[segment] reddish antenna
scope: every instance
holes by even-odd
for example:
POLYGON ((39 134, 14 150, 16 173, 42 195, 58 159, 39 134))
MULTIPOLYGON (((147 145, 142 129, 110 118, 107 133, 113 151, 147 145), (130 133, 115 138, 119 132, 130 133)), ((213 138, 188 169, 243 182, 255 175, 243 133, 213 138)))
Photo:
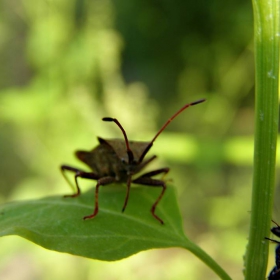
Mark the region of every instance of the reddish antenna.
POLYGON ((153 144, 153 143, 156 139, 169 124, 173 119, 183 111, 189 107, 203 102, 207 100, 206 99, 202 99, 191 103, 189 103, 185 105, 179 110, 170 118, 167 121, 157 133, 148 145, 142 154, 139 159, 139 162, 141 162, 153 144))
POLYGON ((134 159, 134 156, 130 148, 128 139, 126 133, 124 129, 117 119, 109 117, 105 117, 101 119, 104 121, 111 122, 115 122, 117 125, 121 130, 123 134, 125 140, 127 152, 128 157, 129 161, 129 163, 132 163, 134 159))

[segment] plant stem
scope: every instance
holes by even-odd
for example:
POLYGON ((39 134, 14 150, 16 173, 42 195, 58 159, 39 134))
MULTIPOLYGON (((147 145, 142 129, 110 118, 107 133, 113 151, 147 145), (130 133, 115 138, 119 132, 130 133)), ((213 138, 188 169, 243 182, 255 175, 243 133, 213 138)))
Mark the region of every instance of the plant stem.
POLYGON ((255 98, 256 105, 255 112, 255 136, 254 159, 254 166, 250 228, 249 239, 245 261, 245 279, 250 280, 265 279, 266 268, 268 256, 268 248, 269 242, 264 240, 264 236, 269 236, 271 223, 270 222, 273 203, 273 199, 275 180, 275 166, 278 120, 278 99, 279 77, 279 39, 280 33, 279 10, 280 8, 278 0, 253 0, 254 22, 255 50, 255 63, 256 67, 255 84, 256 91, 255 98))
POLYGON ((194 243, 189 240, 187 240, 185 248, 191 252, 195 255, 203 262, 209 267, 223 280, 231 280, 230 276, 213 260, 210 256, 194 243))

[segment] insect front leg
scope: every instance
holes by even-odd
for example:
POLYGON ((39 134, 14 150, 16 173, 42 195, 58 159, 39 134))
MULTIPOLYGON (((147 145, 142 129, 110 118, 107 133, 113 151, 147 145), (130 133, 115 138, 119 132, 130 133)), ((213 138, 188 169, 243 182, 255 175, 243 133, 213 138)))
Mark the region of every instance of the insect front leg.
POLYGON ((165 174, 167 174, 169 172, 169 168, 162 168, 157 170, 146 173, 141 176, 133 181, 135 183, 147 186, 156 187, 162 187, 162 191, 157 199, 153 205, 152 204, 151 212, 154 217, 155 218, 162 224, 164 224, 163 220, 156 215, 155 212, 156 207, 159 202, 162 198, 164 194, 166 189, 166 185, 164 181, 162 180, 150 178, 153 176, 164 173, 165 174))
POLYGON ((143 178, 147 177, 151 177, 155 176, 159 174, 163 174, 165 176, 170 170, 170 168, 160 168, 162 169, 153 170, 155 171, 148 172, 144 174, 137 178, 139 179, 145 177, 143 178))
POLYGON ((129 176, 127 182, 127 189, 125 201, 122 209, 122 212, 124 212, 126 208, 130 192, 131 180, 131 176, 129 176))
POLYGON ((71 186, 72 186, 74 190, 75 188, 67 176, 66 177, 65 171, 70 171, 75 173, 75 183, 77 192, 72 195, 66 195, 63 197, 75 197, 79 196, 81 192, 79 186, 78 181, 78 177, 95 180, 99 179, 99 175, 98 177, 95 173, 90 172, 86 172, 82 170, 70 166, 64 165, 61 166, 61 171, 63 176, 69 184, 71 186))
POLYGON ((97 182, 96 188, 95 191, 95 206, 93 214, 86 216, 83 218, 84 220, 94 218, 98 213, 99 208, 98 205, 98 199, 99 187, 102 185, 107 185, 112 183, 116 181, 117 180, 113 177, 107 176, 109 177, 104 177, 99 179, 97 182))
POLYGON ((153 156, 146 160, 140 163, 135 172, 135 173, 138 172, 139 172, 144 168, 152 161, 158 157, 154 155, 155 156, 153 156))

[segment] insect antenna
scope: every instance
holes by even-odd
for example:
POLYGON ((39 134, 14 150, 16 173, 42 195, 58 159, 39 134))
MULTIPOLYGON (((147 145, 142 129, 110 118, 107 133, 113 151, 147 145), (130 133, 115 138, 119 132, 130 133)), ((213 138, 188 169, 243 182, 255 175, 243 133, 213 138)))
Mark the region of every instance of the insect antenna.
POLYGON ((189 107, 203 102, 207 99, 202 99, 191 103, 189 103, 185 105, 179 110, 170 118, 167 121, 157 133, 148 145, 142 154, 139 159, 139 162, 143 162, 142 161, 147 153, 150 149, 152 147, 153 143, 156 139, 161 133, 169 124, 173 119, 183 111, 189 107))
POLYGON ((278 227, 280 227, 280 225, 276 222, 274 220, 270 220, 278 227))
POLYGON ((121 125, 117 119, 108 117, 104 117, 106 118, 102 118, 103 121, 112 122, 116 123, 117 125, 121 130, 123 134, 125 140, 127 152, 128 157, 129 161, 129 163, 132 163, 134 159, 134 156, 130 148, 128 140, 126 133, 124 129, 121 125))

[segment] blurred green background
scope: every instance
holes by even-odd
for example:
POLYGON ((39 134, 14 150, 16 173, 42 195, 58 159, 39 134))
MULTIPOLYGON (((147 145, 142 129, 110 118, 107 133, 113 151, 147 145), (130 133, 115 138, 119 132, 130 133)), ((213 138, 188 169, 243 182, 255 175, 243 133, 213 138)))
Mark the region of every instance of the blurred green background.
MULTIPOLYGON (((172 114, 186 103, 207 97, 207 102, 188 109, 174 121, 156 141, 150 153, 160 157, 150 168, 165 166, 172 167, 169 176, 177 187, 179 204, 182 212, 186 234, 212 256, 235 279, 242 279, 243 258, 247 241, 250 212, 250 199, 252 176, 254 117, 254 78, 253 23, 251 1, 190 1, 161 1, 59 0, 53 1, 1 0, 0 8, 0 202, 36 198, 48 195, 62 195, 71 191, 58 170, 61 163, 86 168, 74 158, 73 152, 77 149, 91 150, 97 143, 96 136, 109 137, 121 137, 120 131, 113 125, 100 121, 103 116, 117 117, 126 130, 130 140, 149 140, 172 114)), ((112 263, 106 263, 48 251, 18 237, 5 237, 0 240, 0 279, 18 280, 33 279, 176 279, 217 279, 216 275, 195 257, 181 249, 154 250, 137 254, 125 260, 112 263)), ((93 186, 92 182, 82 181, 82 190, 93 186)), ((274 261, 272 255, 270 268, 274 261)))

